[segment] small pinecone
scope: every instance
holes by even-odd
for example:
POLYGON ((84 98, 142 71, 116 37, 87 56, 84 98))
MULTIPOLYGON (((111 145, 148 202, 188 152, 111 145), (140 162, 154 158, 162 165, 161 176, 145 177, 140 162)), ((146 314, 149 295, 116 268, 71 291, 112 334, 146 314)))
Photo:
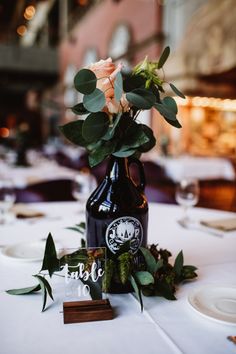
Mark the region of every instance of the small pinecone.
POLYGON ((157 248, 157 245, 153 244, 152 244, 149 249, 151 253, 154 257, 156 260, 157 262, 159 259, 159 252, 157 248))
POLYGON ((118 269, 121 282, 123 285, 127 283, 128 280, 131 273, 132 268, 132 264, 133 256, 128 252, 126 252, 122 254, 118 257, 119 264, 118 262, 118 269))
POLYGON ((168 263, 169 256, 170 257, 173 255, 166 249, 160 249, 160 251, 159 251, 161 259, 163 259, 163 261, 164 263, 168 263))

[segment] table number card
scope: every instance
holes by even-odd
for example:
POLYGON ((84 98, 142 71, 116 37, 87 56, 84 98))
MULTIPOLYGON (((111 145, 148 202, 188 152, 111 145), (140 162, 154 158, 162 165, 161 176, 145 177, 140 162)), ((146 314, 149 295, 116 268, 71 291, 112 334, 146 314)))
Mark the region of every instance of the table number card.
POLYGON ((63 305, 64 323, 71 323, 111 319, 113 318, 113 314, 111 306, 106 294, 102 293, 102 282, 105 281, 106 252, 106 248, 99 247, 101 248, 89 248, 69 249, 63 250, 63 255, 60 259, 60 265, 64 278, 64 300, 63 305))

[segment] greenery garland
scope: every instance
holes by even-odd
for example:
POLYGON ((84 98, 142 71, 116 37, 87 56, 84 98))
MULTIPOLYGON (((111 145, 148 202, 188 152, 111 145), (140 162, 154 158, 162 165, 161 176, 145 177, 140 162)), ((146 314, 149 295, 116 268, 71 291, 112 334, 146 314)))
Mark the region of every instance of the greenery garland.
MULTIPOLYGON (((176 300, 175 293, 176 293, 178 284, 191 280, 197 277, 196 271, 197 267, 190 265, 184 265, 184 259, 182 250, 178 254, 173 265, 168 261, 171 256, 171 252, 166 249, 162 249, 153 244, 147 248, 141 247, 138 252, 134 255, 128 251, 129 247, 127 242, 116 255, 109 254, 105 263, 105 272, 102 283, 102 292, 112 292, 113 284, 119 284, 121 288, 126 287, 135 292, 140 304, 142 311, 143 307, 142 295, 147 296, 160 296, 170 300, 176 300)), ((50 279, 54 273, 61 271, 61 270, 66 261, 65 256, 58 258, 54 242, 51 234, 49 233, 46 243, 43 261, 41 269, 38 274, 32 276, 37 279, 38 284, 25 288, 6 290, 7 293, 13 295, 24 295, 42 291, 43 301, 42 311, 45 311, 48 296, 53 300, 53 296, 52 289, 48 281, 45 277, 49 275, 50 279)), ((95 256, 91 253, 85 256, 84 251, 81 249, 68 255, 73 262, 84 262, 88 268, 95 256)), ((89 285, 92 299, 98 299, 100 295, 96 284, 89 280, 85 282, 81 280, 89 285)), ((82 233, 84 229, 84 223, 68 228, 82 233)), ((101 250, 101 254, 97 253, 96 258, 100 256, 102 260, 104 256, 101 250)), ((85 242, 82 238, 81 246, 85 247, 85 242)))

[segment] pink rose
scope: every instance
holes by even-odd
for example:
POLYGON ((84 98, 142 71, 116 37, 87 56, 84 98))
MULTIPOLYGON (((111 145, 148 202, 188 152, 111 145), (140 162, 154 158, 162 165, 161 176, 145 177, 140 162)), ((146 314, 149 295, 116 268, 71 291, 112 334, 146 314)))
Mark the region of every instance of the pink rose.
POLYGON ((105 111, 107 110, 111 114, 123 111, 127 111, 128 107, 128 103, 123 93, 120 103, 116 101, 114 95, 114 83, 117 73, 121 71, 122 65, 120 62, 116 67, 111 58, 105 60, 101 60, 91 65, 87 68, 94 72, 98 80, 97 83, 97 88, 101 90, 104 94, 106 99, 106 104, 105 111))
POLYGON ((118 102, 114 99, 116 98, 106 98, 106 104, 108 112, 112 114, 115 114, 119 112, 127 112, 129 109, 129 103, 126 98, 125 94, 122 94, 121 100, 118 102))

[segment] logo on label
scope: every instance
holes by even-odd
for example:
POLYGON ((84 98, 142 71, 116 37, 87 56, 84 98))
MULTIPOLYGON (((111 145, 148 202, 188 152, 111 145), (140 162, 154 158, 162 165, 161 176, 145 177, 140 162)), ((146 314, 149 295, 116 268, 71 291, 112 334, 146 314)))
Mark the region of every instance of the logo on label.
POLYGON ((139 220, 135 218, 127 216, 125 216, 114 220, 108 227, 106 231, 106 243, 111 252, 115 254, 125 242, 130 241, 130 248, 133 254, 137 252, 142 242, 143 236, 143 231, 142 226, 139 220))

